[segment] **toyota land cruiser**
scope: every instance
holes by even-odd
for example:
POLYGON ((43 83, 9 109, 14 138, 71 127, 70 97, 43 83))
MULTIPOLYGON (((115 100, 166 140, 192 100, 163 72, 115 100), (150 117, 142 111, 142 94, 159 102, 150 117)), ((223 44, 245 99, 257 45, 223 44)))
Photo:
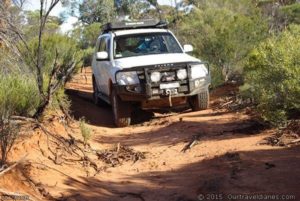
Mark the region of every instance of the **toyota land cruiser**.
POLYGON ((104 26, 102 30, 102 34, 98 37, 92 63, 93 75, 93 98, 96 105, 105 102, 112 105, 115 124, 119 127, 124 127, 130 125, 131 119, 131 114, 133 107, 139 107, 149 109, 171 107, 189 104, 193 111, 202 110, 208 108, 209 102, 209 93, 208 89, 211 81, 208 63, 202 61, 187 54, 193 51, 192 45, 185 45, 182 47, 172 32, 167 29, 167 24, 161 21, 149 20, 138 22, 127 22, 109 23, 104 26))

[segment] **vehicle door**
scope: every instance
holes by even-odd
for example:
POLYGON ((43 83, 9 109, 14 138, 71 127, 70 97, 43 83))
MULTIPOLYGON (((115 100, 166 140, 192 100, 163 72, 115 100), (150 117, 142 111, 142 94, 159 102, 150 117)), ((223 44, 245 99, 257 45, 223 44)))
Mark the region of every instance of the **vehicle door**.
POLYGON ((98 80, 99 91, 104 95, 108 96, 109 94, 109 88, 108 84, 109 76, 108 72, 111 64, 110 59, 110 53, 109 49, 110 37, 108 36, 104 36, 100 38, 100 42, 98 52, 103 52, 103 51, 107 52, 109 56, 108 57, 107 59, 97 60, 96 62, 98 76, 97 74, 98 80))

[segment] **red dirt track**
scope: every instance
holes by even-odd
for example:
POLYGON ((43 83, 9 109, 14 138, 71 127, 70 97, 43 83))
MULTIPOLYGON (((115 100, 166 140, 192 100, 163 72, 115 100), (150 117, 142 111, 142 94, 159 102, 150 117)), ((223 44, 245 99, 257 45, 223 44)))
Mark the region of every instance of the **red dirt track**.
MULTIPOLYGON (((22 143, 15 150, 14 160, 23 154, 19 150, 25 149, 29 154, 29 160, 38 160, 65 173, 65 175, 53 170, 37 168, 30 169, 30 175, 42 185, 53 197, 73 201, 182 201, 215 200, 218 195, 219 200, 243 200, 235 194, 248 194, 285 195, 296 196, 289 200, 300 200, 300 147, 284 148, 260 144, 264 138, 271 135, 274 131, 269 129, 264 129, 255 124, 255 120, 243 110, 234 112, 216 108, 221 98, 232 92, 236 88, 227 86, 211 91, 211 109, 198 112, 187 110, 166 113, 162 112, 136 111, 133 125, 126 128, 114 128, 112 113, 110 106, 100 107, 92 103, 91 71, 88 67, 74 77, 67 87, 72 106, 71 105, 72 114, 77 121, 84 116, 92 132, 91 146, 96 149, 104 149, 116 146, 118 143, 146 153, 146 158, 135 162, 126 162, 119 166, 107 168, 95 176, 89 175, 78 167, 70 165, 57 165, 42 155, 37 147, 36 142, 45 143, 45 138, 40 134, 22 143), (191 148, 183 152, 184 147, 195 138, 199 139, 198 143, 191 148), (75 180, 66 175, 71 175, 75 180)), ((18 183, 18 187, 13 187, 14 174, 18 173, 18 169, 4 177, 0 180, 0 187, 15 188, 11 190, 35 194, 29 186, 18 183)), ((58 134, 64 128, 57 121, 49 124, 58 134)), ((78 128, 73 128, 73 136, 81 138, 78 128)))

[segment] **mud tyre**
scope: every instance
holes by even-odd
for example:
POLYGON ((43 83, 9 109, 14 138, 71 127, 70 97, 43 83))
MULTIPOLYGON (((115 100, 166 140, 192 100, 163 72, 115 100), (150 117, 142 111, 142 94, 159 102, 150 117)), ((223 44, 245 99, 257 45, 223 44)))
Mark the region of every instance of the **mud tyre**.
POLYGON ((189 99, 190 107, 191 107, 193 111, 199 111, 204 110, 209 108, 209 91, 207 88, 207 90, 196 95, 189 98, 191 99, 189 99))

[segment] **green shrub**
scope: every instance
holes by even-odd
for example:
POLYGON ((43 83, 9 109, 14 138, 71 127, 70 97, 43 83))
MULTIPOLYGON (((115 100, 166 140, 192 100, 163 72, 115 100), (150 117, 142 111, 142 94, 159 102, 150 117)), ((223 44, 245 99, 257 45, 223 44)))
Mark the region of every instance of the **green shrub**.
MULTIPOLYGON (((44 35, 42 42, 42 71, 44 76, 47 77, 51 73, 52 69, 56 57, 57 55, 57 63, 60 67, 62 75, 66 71, 69 65, 73 60, 78 62, 77 66, 78 68, 83 64, 77 61, 82 61, 83 52, 79 48, 76 41, 68 36, 57 34, 51 35, 44 35)), ((29 41, 29 46, 31 53, 35 59, 36 57, 38 42, 37 37, 29 41)), ((24 57, 26 60, 27 65, 32 66, 34 71, 34 63, 32 63, 32 58, 27 57, 27 51, 25 48, 23 51, 24 57)))
POLYGON ((32 115, 39 104, 40 100, 37 86, 35 81, 33 77, 17 74, 2 74, 1 72, 0 77, 0 117, 5 119, 12 115, 17 115, 28 116, 32 115))
POLYGON ((92 58, 94 51, 94 47, 90 47, 88 48, 83 50, 83 65, 86 66, 91 66, 92 62, 92 58))
POLYGON ((243 88, 243 92, 254 98, 258 105, 258 109, 264 118, 276 125, 283 123, 289 116, 293 112, 300 111, 300 30, 300 26, 296 25, 292 25, 278 36, 274 36, 262 43, 252 51, 248 59, 248 62, 245 69, 246 73, 245 85, 243 88))
POLYGON ((59 89, 53 96, 50 104, 49 107, 50 110, 56 110, 62 107, 65 112, 69 112, 69 109, 71 105, 71 102, 68 97, 65 93, 65 91, 63 87, 59 89))
MULTIPOLYGON (((44 35, 42 42, 42 65, 43 87, 43 93, 47 96, 50 81, 49 81, 55 61, 59 69, 52 80, 53 85, 56 85, 57 82, 61 82, 62 78, 67 74, 67 72, 71 66, 72 62, 76 62, 75 73, 82 65, 83 51, 79 49, 77 41, 67 36, 58 34, 51 35, 44 35)), ((50 100, 50 107, 53 109, 58 108, 58 106, 68 106, 69 104, 67 99, 62 89, 59 89, 50 100)), ((36 37, 29 42, 29 47, 31 54, 35 59, 37 53, 38 41, 36 37)), ((25 48, 22 52, 24 56, 27 65, 31 67, 32 71, 35 71, 35 64, 31 61, 34 61, 29 57, 25 48)), ((67 80, 71 78, 71 74, 67 79, 67 80)), ((69 108, 63 108, 67 111, 69 108)), ((41 105, 45 102, 42 100, 41 105)), ((61 83, 62 85, 65 83, 61 83)))
POLYGON ((85 146, 90 139, 91 137, 91 129, 88 127, 87 126, 84 118, 80 119, 79 123, 79 127, 84 140, 84 141, 85 146))
POLYGON ((251 0, 203 0, 201 4, 199 4, 199 8, 194 8, 192 12, 184 17, 179 27, 179 33, 178 35, 181 41, 185 43, 191 43, 194 47, 194 52, 195 56, 212 64, 212 71, 213 85, 216 86, 229 79, 234 76, 242 74, 245 58, 254 47, 262 40, 264 40, 267 34, 267 22, 263 18, 259 10, 251 0))
POLYGON ((281 13, 283 13, 284 16, 286 21, 290 24, 291 23, 295 23, 300 24, 300 5, 299 3, 295 3, 290 5, 284 6, 280 9, 281 13))

